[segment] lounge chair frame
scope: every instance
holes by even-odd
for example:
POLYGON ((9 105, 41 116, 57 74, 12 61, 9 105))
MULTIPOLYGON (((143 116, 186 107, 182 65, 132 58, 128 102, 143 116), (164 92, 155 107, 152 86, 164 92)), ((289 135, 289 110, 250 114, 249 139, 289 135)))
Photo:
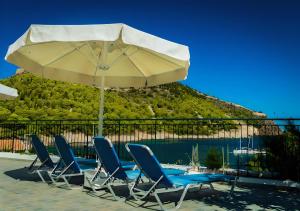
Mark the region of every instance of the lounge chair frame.
MULTIPOLYGON (((61 163, 61 159, 58 160, 51 171, 49 169, 51 168, 46 166, 46 163, 49 161, 54 164, 49 155, 50 154, 47 154, 48 159, 47 157, 40 165, 34 165, 37 163, 38 159, 41 160, 37 152, 39 149, 38 150, 34 144, 33 145, 33 146, 37 154, 36 158, 33 161, 28 167, 26 167, 32 174, 37 173, 40 178, 44 183, 48 183, 45 178, 44 178, 42 173, 44 172, 48 173, 49 171, 53 174, 57 173, 58 167, 59 167, 61 163)), ((32 139, 34 135, 36 137, 43 147, 45 147, 43 143, 39 138, 37 135, 33 134, 27 136, 31 136, 32 139)), ((48 153, 47 150, 45 151, 48 153)), ((51 180, 51 177, 50 178, 51 180)))
MULTIPOLYGON (((53 183, 54 184, 61 187, 64 185, 69 189, 74 189, 74 188, 70 183, 70 179, 73 177, 79 176, 83 176, 85 171, 91 171, 91 169, 81 169, 76 160, 74 156, 71 152, 71 149, 66 140, 61 134, 61 140, 64 142, 66 149, 62 149, 65 150, 65 153, 68 153, 69 158, 73 159, 72 160, 68 165, 65 163, 64 158, 65 155, 62 155, 58 145, 57 144, 55 140, 55 145, 58 153, 59 153, 61 161, 64 165, 65 167, 61 170, 59 174, 54 174, 54 171, 48 171, 48 175, 53 183), (71 172, 73 169, 71 168, 73 164, 75 164, 76 163, 79 168, 79 172, 73 173, 66 173, 70 170, 71 172), (59 183, 58 181, 59 179, 63 179, 63 184, 59 183)), ((59 137, 60 136, 56 136, 55 138, 59 137)))
MULTIPOLYGON (((119 171, 120 167, 118 167, 112 174, 108 174, 107 177, 102 178, 105 179, 101 184, 97 183, 93 183, 96 181, 87 177, 85 178, 87 182, 88 182, 94 193, 98 192, 97 191, 106 189, 110 192, 116 202, 121 200, 120 197, 118 197, 112 187, 112 186, 121 185, 126 185, 129 187, 131 186, 129 185, 137 180, 130 180, 127 178, 126 180, 122 180, 117 178, 115 178, 115 174, 119 171)), ((137 177, 140 178, 141 172, 140 175, 137 177)))
MULTIPOLYGON (((128 144, 125 145, 125 146, 127 150, 135 161, 138 167, 144 175, 146 175, 153 183, 153 184, 148 190, 144 190, 137 187, 138 183, 134 183, 134 184, 130 189, 130 196, 131 196, 136 200, 140 201, 150 196, 154 196, 157 202, 161 209, 162 210, 166 210, 164 207, 159 195, 164 193, 175 192, 183 190, 179 200, 175 203, 175 209, 181 208, 180 207, 189 189, 198 188, 199 188, 199 192, 200 191, 203 185, 209 185, 212 190, 214 190, 214 188, 212 184, 212 182, 198 182, 193 184, 189 184, 185 186, 175 187, 169 188, 171 187, 159 187, 161 180, 165 177, 162 175, 158 180, 154 181, 149 177, 148 177, 146 171, 145 173, 143 169, 141 166, 138 161, 129 149, 128 144)), ((233 193, 237 181, 237 177, 236 176, 233 182, 231 181, 232 184, 229 195, 231 197, 233 193)), ((153 156, 153 152, 146 146, 142 146, 147 150, 149 154, 153 156)))
MULTIPOLYGON (((99 166, 92 178, 86 177, 85 178, 85 179, 89 184, 93 191, 95 193, 100 190, 104 190, 106 189, 110 192, 114 199, 115 200, 117 201, 122 200, 116 194, 112 187, 112 186, 121 185, 127 185, 129 189, 130 188, 130 184, 136 182, 137 179, 140 179, 141 175, 141 171, 140 173, 136 179, 132 180, 128 178, 127 178, 123 180, 115 177, 119 170, 120 170, 121 166, 119 166, 111 173, 108 172, 110 171, 107 171, 103 162, 100 155, 96 149, 96 153, 99 160, 100 165, 99 166), (105 177, 101 177, 99 178, 104 179, 104 181, 99 184, 96 180, 98 176, 102 171, 106 174, 105 177)), ((112 149, 113 150, 114 150, 114 146, 113 145, 109 139, 105 138, 112 149)), ((117 159, 119 163, 120 162, 119 158, 116 155, 115 159, 117 159)), ((95 144, 94 142, 94 145, 96 148, 95 144)))

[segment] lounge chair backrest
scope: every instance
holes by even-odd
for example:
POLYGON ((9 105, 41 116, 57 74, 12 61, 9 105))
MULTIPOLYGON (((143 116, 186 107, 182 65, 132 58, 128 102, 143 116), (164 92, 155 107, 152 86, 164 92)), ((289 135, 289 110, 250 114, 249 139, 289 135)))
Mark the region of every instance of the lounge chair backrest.
POLYGON ((163 184, 168 187, 172 187, 173 185, 164 172, 159 162, 149 147, 144 145, 136 144, 127 144, 126 147, 129 152, 137 164, 144 174, 154 181, 158 181, 159 178, 163 177, 161 180, 160 184, 163 184))
POLYGON ((61 158, 63 163, 67 166, 71 165, 70 168, 74 173, 80 173, 80 168, 77 162, 76 162, 74 154, 70 146, 67 142, 65 138, 61 135, 57 135, 54 137, 56 148, 61 158), (72 161, 73 163, 71 166, 72 161))
POLYGON ((31 137, 33 148, 34 148, 38 158, 39 158, 40 162, 45 164, 42 166, 46 166, 50 168, 54 168, 54 164, 50 157, 48 152, 45 146, 37 135, 33 134, 32 133, 31 137))
POLYGON ((115 173, 114 177, 119 179, 126 180, 127 176, 122 167, 120 161, 116 152, 113 145, 109 139, 101 136, 99 136, 94 138, 94 143, 96 152, 99 158, 101 163, 106 171, 111 175, 115 172, 118 167, 120 169, 115 173))

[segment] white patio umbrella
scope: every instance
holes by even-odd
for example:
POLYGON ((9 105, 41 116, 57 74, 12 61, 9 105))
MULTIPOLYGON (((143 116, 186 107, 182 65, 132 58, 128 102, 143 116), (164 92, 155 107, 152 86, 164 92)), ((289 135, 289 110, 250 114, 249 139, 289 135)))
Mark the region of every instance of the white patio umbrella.
POLYGON ((28 71, 43 77, 51 79, 96 86, 101 89, 99 116, 99 134, 102 135, 103 123, 104 87, 137 87, 152 86, 186 79, 190 57, 188 47, 183 45, 168 41, 144 32, 138 30, 124 24, 105 24, 101 25, 32 25, 15 43, 11 44, 5 57, 7 61, 23 68, 28 71))
POLYGON ((0 84, 0 99, 3 100, 10 100, 15 98, 18 97, 18 91, 16 89, 6 86, 2 84, 0 84))

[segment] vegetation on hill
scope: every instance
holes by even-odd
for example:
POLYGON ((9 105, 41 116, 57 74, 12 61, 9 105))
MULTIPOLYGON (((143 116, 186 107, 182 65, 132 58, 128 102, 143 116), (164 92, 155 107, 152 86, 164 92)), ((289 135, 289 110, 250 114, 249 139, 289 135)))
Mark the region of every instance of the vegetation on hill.
MULTIPOLYGON (((105 118, 115 119, 116 118, 221 118, 226 118, 231 117, 235 118, 256 117, 253 112, 245 108, 228 105, 223 101, 209 97, 180 83, 173 83, 154 87, 138 89, 131 88, 127 89, 107 89, 105 92, 105 118)), ((97 119, 99 103, 99 90, 96 88, 78 84, 73 84, 40 78, 28 73, 23 73, 0 81, 0 83, 16 88, 19 92, 19 96, 16 100, 6 101, 0 101, 0 116, 1 120, 26 120, 49 119, 97 119)))

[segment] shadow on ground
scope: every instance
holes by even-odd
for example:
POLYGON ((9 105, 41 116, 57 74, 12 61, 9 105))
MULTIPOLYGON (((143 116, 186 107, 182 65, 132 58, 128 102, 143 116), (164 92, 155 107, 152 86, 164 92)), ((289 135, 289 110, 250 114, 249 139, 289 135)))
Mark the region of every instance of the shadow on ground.
MULTIPOLYGON (((33 170, 35 169, 30 170, 26 167, 22 168, 12 170, 6 171, 5 170, 4 174, 14 179, 22 181, 28 181, 37 182, 41 182, 41 180, 37 173, 33 173, 33 170)), ((79 176, 77 177, 73 177, 69 182, 72 184, 78 185, 83 184, 83 176, 79 176)), ((43 175, 43 176, 45 180, 49 182, 51 181, 49 176, 45 172, 41 174, 43 175)))
MULTIPOLYGON (((230 198, 228 192, 224 191, 214 190, 208 189, 204 189, 200 191, 193 191, 188 193, 184 201, 190 200, 200 204, 200 206, 214 206, 215 208, 227 210, 263 210, 267 209, 274 210, 300 210, 300 190, 292 188, 278 188, 269 186, 243 185, 238 185, 240 191, 235 191, 234 195, 230 198)), ((176 192, 178 193, 167 194, 161 195, 162 200, 166 203, 166 208, 171 208, 175 206, 174 202, 179 200, 182 192, 176 192)), ((141 206, 152 210, 156 210, 157 206, 153 207, 153 205, 147 206, 147 204, 142 202, 138 203, 130 199, 127 203, 135 207, 141 206)), ((185 208, 189 204, 183 203, 181 207, 185 208)), ((155 202, 155 198, 149 198, 149 201, 155 202)))
POLYGON ((210 205, 214 205, 220 208, 223 208, 227 210, 238 210, 255 209, 259 208, 265 210, 265 209, 280 210, 300 210, 300 190, 293 188, 280 188, 272 186, 260 185, 250 185, 240 184, 238 188, 244 191, 236 191, 232 199, 226 199, 223 194, 218 195, 214 196, 205 197, 201 199, 205 204, 210 205))
POLYGON ((24 181, 30 181, 37 182, 42 181, 36 173, 30 173, 29 169, 25 167, 24 168, 15 169, 13 170, 5 171, 4 174, 14 179, 24 181))
MULTIPOLYGON (((238 184, 233 197, 229 199, 228 195, 230 187, 228 185, 226 190, 212 190, 208 188, 192 191, 188 193, 182 206, 182 208, 192 209, 204 207, 212 207, 212 209, 237 210, 262 210, 266 209, 277 210, 300 210, 300 190, 291 188, 279 188, 271 186, 261 185, 254 185, 238 184), (193 201, 195 203, 189 203, 193 201)), ((32 174, 27 171, 29 169, 23 168, 13 170, 5 171, 4 174, 16 180, 26 181, 41 182, 41 181, 37 174, 32 174)), ((149 203, 135 201, 131 199, 125 202, 133 207, 142 207, 151 210, 156 210, 159 208, 154 198, 150 197, 149 199, 149 203)), ((174 202, 179 200, 182 192, 175 193, 161 194, 162 201, 166 202, 166 208, 174 208, 174 202)), ((113 200, 111 194, 106 191, 102 191, 96 194, 87 190, 84 193, 95 197, 99 197, 108 200, 113 200)), ((127 186, 116 186, 114 189, 117 195, 125 199, 129 194, 127 186)), ((74 182, 77 183, 78 179, 74 182)))

